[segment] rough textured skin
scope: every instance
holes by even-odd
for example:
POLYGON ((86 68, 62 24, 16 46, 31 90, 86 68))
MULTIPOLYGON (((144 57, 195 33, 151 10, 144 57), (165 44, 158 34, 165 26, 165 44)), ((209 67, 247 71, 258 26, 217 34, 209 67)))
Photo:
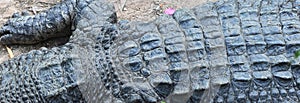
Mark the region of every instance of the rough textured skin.
POLYGON ((13 18, 0 29, 1 36, 0 40, 2 44, 11 44, 20 43, 30 44, 52 37, 70 35, 66 33, 62 35, 54 35, 66 31, 71 31, 72 35, 69 42, 62 46, 49 49, 41 48, 7 61, 0 65, 1 73, 0 97, 1 102, 97 102, 158 102, 163 100, 171 103, 222 102, 298 102, 300 98, 300 68, 299 59, 294 59, 294 52, 300 49, 300 24, 299 20, 300 6, 300 0, 225 0, 198 6, 189 10, 185 9, 177 10, 173 16, 164 15, 151 22, 133 22, 122 20, 117 22, 113 6, 100 0, 67 0, 49 10, 33 17, 19 17, 13 18), (40 18, 36 22, 34 18, 40 18))

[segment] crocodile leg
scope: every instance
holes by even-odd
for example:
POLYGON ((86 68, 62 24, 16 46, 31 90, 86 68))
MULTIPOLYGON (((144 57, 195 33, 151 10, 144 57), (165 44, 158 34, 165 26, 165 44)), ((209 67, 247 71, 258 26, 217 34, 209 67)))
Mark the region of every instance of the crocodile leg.
POLYGON ((43 48, 40 50, 34 50, 26 54, 23 54, 17 57, 5 62, 0 65, 1 71, 1 86, 0 84, 1 91, 1 102, 49 102, 55 102, 80 101, 85 101, 80 92, 78 86, 81 81, 79 77, 80 72, 78 68, 81 68, 82 65, 79 58, 74 55, 68 55, 72 52, 69 50, 76 49, 71 45, 67 45, 63 47, 57 47, 50 49, 43 48))
POLYGON ((12 18, 8 21, 1 27, 0 32, 1 37, 0 40, 2 44, 31 44, 36 43, 49 38, 56 37, 67 36, 71 34, 71 28, 74 21, 73 20, 76 13, 79 8, 80 11, 81 7, 76 3, 79 3, 83 6, 87 4, 88 3, 82 3, 88 1, 76 0, 66 0, 44 12, 38 14, 34 16, 23 16, 12 18))
POLYGON ((112 102, 117 101, 105 87, 101 81, 97 71, 97 67, 96 52, 100 51, 96 48, 97 40, 103 35, 111 32, 111 34, 116 33, 113 27, 114 27, 110 22, 116 21, 116 16, 112 5, 99 0, 89 1, 85 0, 77 1, 67 0, 59 4, 45 12, 32 17, 33 18, 45 18, 42 16, 53 18, 57 18, 62 21, 43 21, 45 20, 32 21, 26 17, 13 18, 1 29, 3 34, 1 44, 30 43, 34 43, 36 39, 32 38, 33 37, 26 33, 32 33, 36 36, 43 36, 47 37, 51 36, 45 31, 58 32, 64 28, 74 24, 75 27, 69 42, 61 46, 48 49, 47 48, 43 48, 26 53, 5 62, 0 65, 1 72, 0 77, 2 78, 0 84, 0 98, 1 102, 32 102, 36 103, 53 102, 61 103, 66 102, 96 102, 102 100, 108 102, 112 102), (18 32, 26 29, 19 25, 18 23, 29 23, 34 28, 41 29, 41 31, 18 32), (43 28, 44 25, 40 26, 32 24, 39 24, 41 23, 54 23, 52 28, 43 28), (65 12, 68 17, 64 15, 53 15, 57 12, 65 12), (8 32, 11 33, 16 33, 11 38, 6 36, 8 32), (91 19, 91 14, 94 17, 99 17, 99 19, 91 19), (95 29, 91 30, 87 29, 89 27, 94 27, 95 29), (21 41, 14 42, 15 39, 21 39, 21 41), (73 18, 77 22, 72 23, 73 18), (22 20, 20 22, 16 21, 18 19, 22 20), (76 11, 72 10, 76 7, 76 11), (18 34, 22 36, 19 38, 18 34), (98 11, 96 12, 90 12, 92 11, 98 11))

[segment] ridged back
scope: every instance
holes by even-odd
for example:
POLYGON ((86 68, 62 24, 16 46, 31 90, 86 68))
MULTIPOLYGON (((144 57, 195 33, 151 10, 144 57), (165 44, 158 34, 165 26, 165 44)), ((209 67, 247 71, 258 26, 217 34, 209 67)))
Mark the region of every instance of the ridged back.
POLYGON ((292 101, 298 101, 297 93, 299 60, 294 58, 295 51, 299 49, 298 29, 299 25, 298 7, 299 1, 269 0, 263 0, 259 1, 255 0, 225 0, 212 3, 208 3, 189 10, 184 9, 176 11, 174 15, 170 16, 164 15, 151 22, 120 22, 119 29, 119 33, 110 48, 111 63, 119 82, 122 86, 118 90, 121 98, 128 102, 143 100, 147 101, 158 100, 169 97, 168 101, 173 102, 206 102, 210 101, 219 102, 242 102, 257 101, 262 102, 271 101, 275 102, 292 101), (124 96, 125 91, 130 91, 130 95, 124 96), (147 96, 140 91, 146 91, 147 96), (133 97, 128 99, 127 97, 133 97))

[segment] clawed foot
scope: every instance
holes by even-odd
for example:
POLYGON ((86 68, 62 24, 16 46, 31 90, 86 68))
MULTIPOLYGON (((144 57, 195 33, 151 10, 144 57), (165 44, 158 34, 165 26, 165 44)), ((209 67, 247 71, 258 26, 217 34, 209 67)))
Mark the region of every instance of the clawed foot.
POLYGON ((18 12, 13 14, 11 19, 8 20, 0 29, 0 43, 3 44, 26 44, 34 42, 35 41, 31 39, 33 39, 32 36, 28 35, 29 31, 33 29, 31 27, 28 21, 27 23, 26 21, 29 17, 29 15, 28 11, 24 11, 21 13, 18 12))
POLYGON ((70 28, 72 17, 69 13, 68 11, 62 12, 61 8, 57 7, 54 7, 44 12, 42 12, 33 16, 30 16, 28 12, 24 11, 21 13, 17 13, 13 14, 11 18, 1 27, 0 28, 0 44, 34 44, 45 40, 50 38, 68 36, 70 35, 71 28, 70 28))

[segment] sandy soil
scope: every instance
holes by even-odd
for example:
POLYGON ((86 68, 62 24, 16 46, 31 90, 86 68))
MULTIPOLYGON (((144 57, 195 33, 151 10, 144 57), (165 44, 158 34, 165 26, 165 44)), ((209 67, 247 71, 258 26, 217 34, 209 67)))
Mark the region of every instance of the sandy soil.
MULTIPOLYGON (((119 19, 135 20, 142 21, 147 21, 155 19, 158 16, 162 14, 165 9, 170 7, 175 9, 186 8, 190 8, 203 3, 210 1, 217 1, 215 0, 108 0, 112 2, 113 2, 116 8, 119 19)), ((0 26, 11 17, 12 14, 17 12, 28 11, 32 14, 36 14, 51 7, 53 5, 61 1, 62 0, 0 0, 0 26)), ((38 49, 41 47, 47 47, 52 48, 50 47, 61 45, 66 42, 67 39, 57 39, 53 40, 50 40, 46 41, 33 45, 11 45, 8 47, 12 49, 14 55, 16 56, 34 49, 38 49)), ((4 61, 9 59, 8 53, 5 47, 6 46, 0 46, 0 63, 4 61)))

